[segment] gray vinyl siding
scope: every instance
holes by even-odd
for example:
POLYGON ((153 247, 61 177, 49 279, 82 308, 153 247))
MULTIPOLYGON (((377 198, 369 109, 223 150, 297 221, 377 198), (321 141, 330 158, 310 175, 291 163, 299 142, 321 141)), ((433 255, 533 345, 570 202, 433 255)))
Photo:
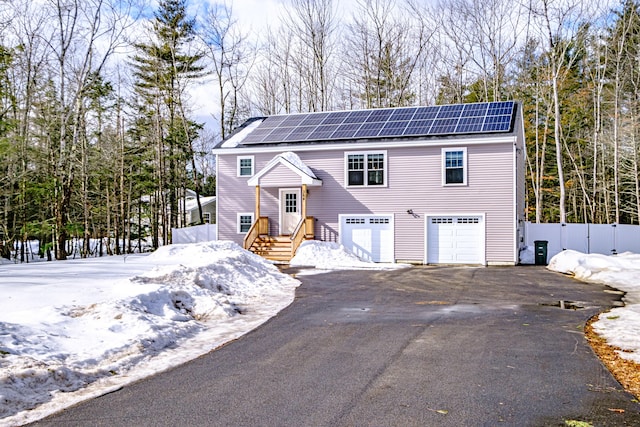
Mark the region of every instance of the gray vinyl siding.
MULTIPOLYGON (((486 231, 486 262, 491 263, 514 263, 515 228, 514 207, 514 160, 512 143, 467 145, 468 181, 466 186, 442 186, 441 146, 421 147, 385 148, 387 155, 387 187, 344 188, 345 168, 344 151, 306 151, 297 153, 305 164, 311 168, 322 182, 322 187, 309 187, 307 214, 316 218, 315 235, 318 240, 339 242, 339 214, 393 214, 395 224, 395 259, 424 262, 425 244, 425 216, 429 214, 484 214, 486 231), (406 212, 413 209, 416 218, 406 212)), ((218 231, 220 239, 229 239, 241 244, 244 236, 236 233, 236 212, 253 212, 255 188, 247 185, 247 178, 236 178, 236 154, 218 155, 218 231)), ((261 189, 261 216, 269 216, 271 233, 278 233, 278 187, 263 187, 261 189)), ((276 185, 285 184, 281 188, 297 188, 301 180, 293 178, 294 186, 282 181, 288 171, 275 168, 261 179, 263 184, 276 185)), ((274 157, 275 153, 247 153, 255 155, 255 168, 256 174, 274 157)))
MULTIPOLYGON (((208 212, 210 215, 210 223, 215 225, 216 221, 216 203, 214 202, 202 206, 202 210, 203 214, 208 212)), ((191 225, 200 223, 199 211, 197 207, 187 212, 187 222, 191 225)))

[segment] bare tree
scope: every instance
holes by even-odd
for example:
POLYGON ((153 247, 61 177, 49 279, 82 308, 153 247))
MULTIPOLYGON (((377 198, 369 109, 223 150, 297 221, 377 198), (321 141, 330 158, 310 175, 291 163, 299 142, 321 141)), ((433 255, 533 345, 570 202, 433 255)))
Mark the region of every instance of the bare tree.
POLYGON ((212 8, 202 23, 200 31, 202 39, 206 45, 217 88, 220 111, 219 115, 220 135, 223 140, 231 131, 239 125, 242 118, 246 118, 247 111, 242 111, 242 92, 245 87, 255 59, 255 47, 248 42, 248 33, 243 33, 233 15, 232 6, 223 5, 212 8))
POLYGON ((601 35, 597 34, 591 40, 591 58, 592 66, 585 70, 593 85, 592 96, 593 113, 592 146, 591 188, 589 197, 587 197, 587 201, 589 212, 589 216, 588 221, 592 223, 598 222, 598 200, 601 194, 606 190, 603 179, 600 179, 600 172, 599 164, 600 158, 604 153, 602 138, 603 132, 603 123, 605 119, 604 95, 606 82, 606 74, 609 64, 609 52, 605 45, 601 42, 601 35))
POLYGON ((260 50, 252 78, 253 82, 253 90, 255 94, 252 100, 255 109, 262 114, 268 115, 293 112, 294 108, 293 102, 295 87, 299 81, 294 78, 295 72, 294 68, 293 33, 284 25, 277 30, 268 29, 266 33, 266 40, 260 50))
POLYGON ((458 88, 466 83, 459 80, 463 75, 462 70, 456 71, 456 68, 463 68, 469 80, 466 84, 475 85, 471 91, 475 101, 494 101, 504 99, 508 93, 507 82, 508 73, 513 65, 520 46, 524 41, 523 32, 526 27, 524 21, 527 15, 521 3, 502 0, 453 0, 438 2, 433 13, 441 18, 442 24, 440 28, 444 45, 451 50, 444 53, 443 58, 452 70, 447 73, 457 72, 457 80, 452 76, 447 77, 451 84, 457 83, 458 88), (457 58, 454 64, 450 62, 457 58))
MULTIPOLYGON (((393 0, 358 0, 356 8, 351 17, 351 23, 347 26, 346 49, 344 56, 349 59, 346 63, 350 64, 349 75, 361 92, 361 97, 366 108, 399 106, 413 104, 416 96, 412 84, 414 73, 420 62, 427 42, 430 36, 427 32, 423 21, 416 19, 411 20, 393 0)), ((418 12, 417 8, 411 11, 418 12)))
POLYGON ((38 37, 46 44, 52 59, 52 67, 48 70, 53 91, 56 97, 55 116, 57 134, 51 137, 50 153, 51 171, 54 178, 54 206, 55 228, 57 236, 57 258, 66 259, 67 226, 74 184, 77 172, 78 156, 81 149, 82 120, 85 92, 91 78, 102 71, 107 60, 121 41, 120 37, 128 22, 126 3, 111 4, 108 0, 70 1, 50 0, 35 11, 55 18, 38 32, 38 37))
POLYGON ((464 29, 463 23, 445 1, 435 3, 432 7, 423 7, 424 13, 437 31, 434 35, 434 40, 431 46, 435 58, 432 69, 427 71, 437 76, 436 102, 443 103, 463 103, 467 85, 475 78, 477 73, 470 69, 471 58, 469 53, 470 49, 465 46, 462 36, 464 29))
POLYGON ((563 167, 562 128, 562 112, 560 96, 560 88, 563 80, 581 53, 579 48, 583 44, 576 41, 580 38, 585 36, 584 29, 581 25, 587 16, 584 2, 577 0, 569 2, 554 0, 532 0, 530 7, 540 38, 544 43, 548 58, 550 84, 553 92, 554 120, 554 137, 559 193, 559 219, 561 223, 567 222, 565 175, 563 167))
POLYGON ((541 223, 543 216, 543 208, 547 167, 547 150, 549 143, 549 138, 552 114, 551 91, 546 83, 545 74, 540 71, 541 55, 537 41, 530 38, 523 48, 518 66, 520 70, 516 81, 517 89, 517 95, 523 102, 524 116, 530 118, 531 122, 527 144, 527 154, 526 159, 529 178, 528 184, 533 194, 533 204, 527 197, 527 208, 535 210, 535 223, 541 223))
POLYGON ((334 34, 336 26, 335 8, 332 0, 289 0, 291 8, 287 12, 283 23, 290 28, 295 39, 293 60, 295 60, 297 75, 300 79, 300 93, 298 109, 312 111, 323 111, 329 108, 332 91, 332 57, 335 52, 335 45, 334 34))
POLYGON ((633 173, 637 166, 633 166, 637 148, 636 140, 637 118, 639 105, 638 101, 638 56, 640 52, 640 7, 635 1, 623 1, 621 10, 616 12, 617 20, 611 29, 607 41, 607 53, 610 57, 610 65, 608 75, 611 86, 611 96, 613 105, 612 136, 613 153, 614 221, 618 224, 621 220, 622 210, 630 203, 624 203, 621 197, 625 193, 634 194, 634 197, 625 196, 626 201, 631 201, 637 205, 636 190, 632 190, 627 187, 637 188, 637 173, 633 173), (631 182, 625 183, 622 169, 626 169, 627 175, 631 173, 631 182))

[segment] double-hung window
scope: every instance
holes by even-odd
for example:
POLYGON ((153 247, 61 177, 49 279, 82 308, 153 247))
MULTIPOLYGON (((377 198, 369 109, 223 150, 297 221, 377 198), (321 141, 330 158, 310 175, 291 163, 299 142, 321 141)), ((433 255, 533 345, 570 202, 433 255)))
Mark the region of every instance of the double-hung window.
POLYGON ((443 185, 467 185, 467 155, 466 148, 460 148, 448 149, 442 148, 442 161, 443 185))
POLYGON ((237 218, 237 232, 241 234, 247 233, 250 229, 253 223, 253 217, 254 217, 253 213, 238 213, 237 218))
POLYGON ((346 172, 346 182, 348 187, 365 186, 386 186, 386 179, 387 163, 385 150, 378 152, 350 152, 345 154, 346 172))
POLYGON ((239 156, 237 159, 237 177, 249 177, 253 176, 254 172, 254 156, 239 156))

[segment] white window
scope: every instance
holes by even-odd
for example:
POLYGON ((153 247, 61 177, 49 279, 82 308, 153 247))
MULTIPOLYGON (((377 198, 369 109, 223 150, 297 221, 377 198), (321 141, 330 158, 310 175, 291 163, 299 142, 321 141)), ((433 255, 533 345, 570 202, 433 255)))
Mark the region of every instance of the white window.
POLYGON ((203 212, 203 222, 206 224, 210 224, 211 222, 211 213, 209 212, 203 212))
POLYGON ((345 179, 347 187, 366 186, 386 186, 386 182, 387 170, 386 151, 381 151, 377 152, 351 152, 345 153, 345 179))
POLYGON ((239 234, 243 234, 247 233, 250 229, 253 223, 253 219, 254 217, 253 213, 237 213, 237 231, 239 234))
POLYGON ((466 148, 442 148, 442 181, 443 185, 467 185, 467 153, 466 148))
POLYGON ((253 176, 254 172, 254 156, 237 156, 237 177, 249 177, 253 176))

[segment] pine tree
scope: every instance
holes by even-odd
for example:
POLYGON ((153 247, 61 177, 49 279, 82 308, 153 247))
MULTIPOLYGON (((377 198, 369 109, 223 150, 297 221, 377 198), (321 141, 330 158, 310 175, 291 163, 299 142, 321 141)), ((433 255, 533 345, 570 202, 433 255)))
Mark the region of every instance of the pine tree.
POLYGON ((141 96, 148 115, 152 118, 151 127, 147 128, 155 145, 156 187, 154 191, 157 219, 154 224, 157 229, 160 221, 162 225, 162 241, 168 242, 168 228, 178 226, 178 204, 180 192, 180 182, 185 180, 186 167, 192 154, 191 143, 195 136, 191 134, 195 128, 186 116, 183 100, 183 94, 188 81, 202 76, 204 68, 198 64, 204 54, 189 52, 195 33, 195 20, 186 16, 186 0, 162 0, 154 16, 152 27, 152 42, 134 44, 138 52, 133 58, 137 91, 141 96))

